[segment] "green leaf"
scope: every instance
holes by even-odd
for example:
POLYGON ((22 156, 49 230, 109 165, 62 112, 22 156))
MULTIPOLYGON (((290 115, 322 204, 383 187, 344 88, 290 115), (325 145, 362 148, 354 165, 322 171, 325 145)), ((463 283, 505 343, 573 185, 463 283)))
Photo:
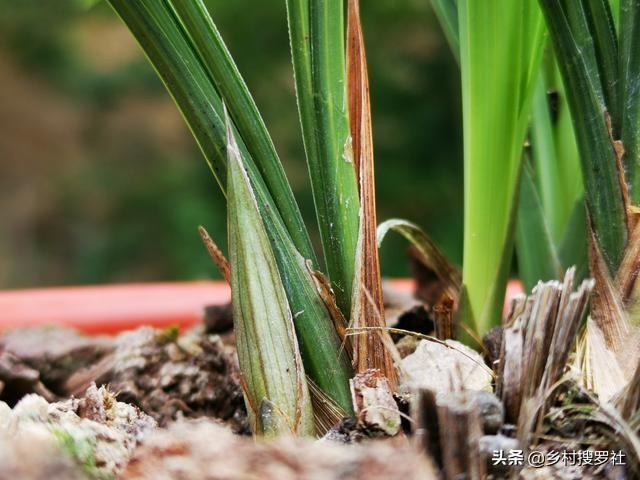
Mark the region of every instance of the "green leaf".
MULTIPOLYGON (((580 165, 570 116, 567 107, 561 80, 558 76, 555 59, 551 56, 545 64, 548 72, 541 72, 535 88, 532 110, 531 133, 532 149, 537 177, 536 186, 541 197, 536 203, 542 203, 543 211, 535 214, 549 229, 554 246, 567 236, 574 237, 580 234, 584 235, 584 225, 572 236, 568 230, 567 223, 573 214, 576 199, 581 199, 582 185, 580 176, 575 174, 580 165), (551 113, 547 91, 554 90, 555 111, 551 113)), ((451 47, 457 58, 459 55, 459 42, 457 0, 432 0, 432 4, 451 47)), ((526 201, 520 196, 520 204, 526 201)), ((525 203, 532 204, 532 198, 525 203)), ((574 227, 580 227, 574 223, 570 224, 574 227)), ((539 256, 533 255, 532 260, 539 256)), ((522 223, 519 219, 518 226, 522 223)))
POLYGON ((188 37, 224 101, 239 132, 245 143, 249 153, 254 160, 297 247, 304 256, 315 261, 315 255, 299 210, 272 141, 255 103, 205 5, 202 0, 170 0, 169 3, 181 22, 188 37))
POLYGON ((640 49, 640 0, 620 0, 620 31, 619 35, 620 55, 620 84, 622 100, 622 139, 625 150, 625 161, 627 182, 630 187, 630 192, 635 204, 640 203, 640 147, 640 57, 638 53, 640 49))
POLYGON ((565 230, 566 226, 577 200, 582 197, 582 180, 579 174, 580 163, 570 116, 561 80, 558 75, 555 59, 551 57, 545 64, 545 75, 541 74, 535 90, 532 110, 531 135, 533 164, 535 168, 535 181, 539 194, 548 227, 555 246, 559 243, 565 230), (550 97, 547 92, 552 92, 550 97))
POLYGON ((524 284, 526 291, 531 291, 538 281, 545 281, 562 278, 563 271, 556 250, 533 178, 530 166, 525 163, 523 167, 519 198, 519 203, 516 230, 516 250, 520 277, 524 284))
POLYGON ((293 321, 277 265, 248 176, 241 164, 241 156, 230 129, 229 133, 228 206, 228 225, 233 313, 238 357, 243 379, 245 401, 254 433, 272 436, 286 433, 311 436, 315 432, 311 402, 294 330, 293 321))
MULTIPOLYGON (((227 131, 223 105, 218 92, 200 58, 193 49, 189 39, 164 0, 142 0, 134 2, 122 0, 110 0, 112 6, 131 30, 176 102, 191 129, 223 191, 227 191, 227 131)), ((249 178, 276 259, 291 311, 295 312, 294 321, 302 357, 308 375, 347 412, 352 411, 348 381, 352 373, 348 359, 342 353, 341 342, 335 330, 332 319, 317 290, 306 261, 294 244, 261 174, 240 137, 234 132, 243 165, 249 178)))
POLYGON ((300 349, 307 373, 319 387, 329 396, 347 413, 353 412, 348 380, 354 375, 348 356, 336 331, 334 321, 320 293, 312 275, 312 265, 298 253, 283 227, 278 225, 278 218, 263 211, 263 219, 272 244, 290 307, 294 315, 294 323, 298 337, 300 349))
POLYGON ((610 9, 612 14, 616 29, 620 29, 620 12, 621 0, 609 0, 610 9))
POLYGON ((521 181, 518 217, 516 231, 516 249, 520 275, 529 291, 539 281, 562 277, 563 271, 576 264, 580 277, 584 279, 586 262, 586 234, 584 220, 584 202, 580 175, 576 175, 580 167, 571 120, 561 81, 558 77, 556 60, 552 57, 545 63, 546 75, 541 74, 535 90, 532 112, 531 136, 533 157, 536 176, 526 163, 521 181), (555 93, 548 98, 547 89, 555 93), (582 213, 582 223, 578 218, 582 213), (559 250, 567 247, 567 252, 559 250))
POLYGON ((619 138, 621 126, 619 87, 618 42, 609 3, 607 0, 583 0, 585 13, 594 43, 595 54, 603 90, 606 105, 611 118, 612 132, 615 139, 619 138))
POLYGON ((586 222, 586 210, 583 198, 579 198, 575 203, 568 221, 563 235, 558 247, 558 254, 562 265, 566 268, 572 266, 576 266, 576 279, 579 280, 586 278, 589 272, 588 265, 587 235, 586 222))
MULTIPOLYGON (((547 221, 548 229, 554 241, 558 241, 563 230, 565 221, 564 210, 562 177, 559 173, 560 164, 557 157, 554 134, 545 85, 544 76, 541 74, 536 85, 532 108, 531 136, 532 150, 537 177, 537 183, 540 194, 539 200, 543 208, 543 214, 547 221)), ((532 203, 526 199, 521 197, 521 207, 518 211, 522 212, 522 202, 532 203)), ((528 182, 523 177, 522 185, 528 182)))
POLYGON ((554 138, 556 149, 556 159, 558 163, 558 174, 561 179, 562 199, 561 208, 565 211, 562 215, 565 220, 559 223, 566 223, 570 217, 577 200, 584 201, 582 177, 579 173, 581 166, 571 115, 567 100, 567 96, 556 62, 554 61, 553 69, 550 75, 552 84, 549 86, 556 91, 558 96, 556 116, 556 122, 554 126, 554 138))
MULTIPOLYGON (((307 258, 314 259, 313 252, 303 222, 279 161, 274 151, 269 151, 270 140, 266 131, 260 129, 261 119, 221 39, 217 38, 208 50, 210 57, 204 59, 194 47, 191 38, 185 30, 187 21, 191 21, 190 27, 209 25, 205 28, 216 28, 204 17, 196 21, 198 15, 205 15, 207 11, 200 11, 196 3, 190 2, 189 10, 192 15, 183 23, 176 17, 176 13, 167 0, 141 0, 134 2, 122 0, 109 0, 112 6, 134 35, 181 111, 204 155, 222 190, 226 192, 226 138, 221 94, 228 95, 239 125, 248 136, 255 158, 249 154, 243 137, 238 136, 238 143, 252 178, 260 176, 267 191, 268 205, 281 215, 296 246, 307 258), (212 79, 215 73, 218 84, 212 79), (225 86, 222 90, 218 90, 219 85, 225 86)), ((201 32, 191 34, 198 39, 201 32)))
MULTIPOLYGON (((353 375, 350 361, 336 330, 334 320, 315 282, 311 263, 298 252, 287 233, 280 218, 268 209, 261 209, 261 214, 278 266, 286 294, 293 316, 300 349, 306 372, 318 386, 348 414, 353 411, 349 386, 349 380, 353 375)), ((264 194, 264 189, 255 189, 258 204, 264 204, 265 200, 259 197, 264 194)))
POLYGON ((544 24, 536 1, 528 0, 459 0, 460 61, 461 65, 464 127, 464 148, 465 196, 463 273, 464 295, 461 306, 462 319, 475 333, 482 334, 500 321, 513 242, 513 216, 516 210, 515 197, 518 186, 522 148, 528 123, 534 85, 538 77, 543 41, 544 24))
POLYGON ((328 274, 334 289, 338 305, 344 313, 350 312, 356 245, 357 241, 359 201, 349 129, 346 95, 344 8, 342 0, 287 0, 288 19, 299 112, 314 201, 328 274))
POLYGON ((459 60, 459 36, 458 13, 458 0, 431 0, 432 6, 441 25, 445 35, 455 57, 459 60))
POLYGON ((618 168, 618 162, 607 114, 612 111, 606 103, 605 87, 602 82, 594 40, 597 33, 589 26, 589 18, 581 2, 553 0, 539 0, 544 13, 564 81, 581 160, 586 202, 590 221, 600 250, 610 272, 615 272, 620 264, 627 240, 626 209, 618 168))

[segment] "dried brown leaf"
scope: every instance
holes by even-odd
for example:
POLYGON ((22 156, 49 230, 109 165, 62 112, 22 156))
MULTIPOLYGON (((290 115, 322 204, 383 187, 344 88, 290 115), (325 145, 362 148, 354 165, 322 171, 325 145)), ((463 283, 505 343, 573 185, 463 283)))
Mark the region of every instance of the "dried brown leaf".
POLYGON ((451 263, 437 246, 421 228, 408 221, 400 219, 389 219, 379 225, 377 231, 378 245, 380 245, 390 230, 397 232, 410 242, 413 247, 413 258, 423 266, 425 278, 417 278, 419 284, 424 280, 424 285, 418 285, 418 293, 423 293, 426 289, 428 293, 423 300, 430 301, 439 299, 442 295, 446 295, 454 300, 454 310, 457 310, 460 295, 462 279, 460 271, 451 263), (437 279, 438 287, 434 288, 432 276, 437 279))
MULTIPOLYGON (((640 271, 640 222, 638 222, 633 229, 629 238, 623 259, 617 272, 615 278, 615 287, 620 293, 622 302, 626 306, 632 294, 638 274, 640 271)), ((636 215, 630 215, 635 218, 636 215)))
POLYGON ((314 269, 311 261, 306 261, 307 268, 315 284, 318 293, 331 317, 335 327, 336 331, 351 357, 351 347, 350 340, 345 333, 348 326, 347 321, 339 307, 337 305, 335 295, 332 289, 330 282, 323 273, 314 269))
POLYGON ((231 276, 229 263, 221 250, 213 240, 207 231, 203 226, 199 226, 198 231, 205 246, 209 254, 225 280, 230 285, 231 283, 231 276))
MULTIPOLYGON (((360 196, 360 221, 356 260, 356 273, 354 283, 351 320, 355 327, 384 326, 384 312, 376 230, 377 226, 375 196, 375 188, 371 113, 369 95, 369 85, 363 35, 361 26, 358 0, 348 0, 347 53, 347 83, 350 125, 356 174, 358 180, 360 196)), ((380 338, 380 334, 369 333, 355 337, 354 342, 354 362, 357 373, 373 369, 380 370, 387 378, 393 391, 397 385, 397 376, 391 355, 380 338)), ((382 330, 381 335, 388 334, 382 330)))
POLYGON ((630 214, 630 210, 631 204, 628 185, 625 176, 625 171, 623 162, 623 158, 625 154, 625 148, 622 141, 614 138, 610 114, 605 111, 605 119, 611 143, 615 152, 616 160, 616 168, 618 175, 618 180, 620 185, 623 203, 625 207, 627 227, 630 232, 633 228, 633 218, 630 214))
POLYGON ((307 382, 313 407, 314 417, 317 437, 322 437, 343 418, 348 414, 334 401, 319 388, 311 378, 307 376, 307 382))
POLYGON ((620 293, 614 284, 603 257, 598 248, 594 232, 590 229, 589 248, 589 260, 591 273, 596 282, 596 286, 593 296, 591 311, 591 316, 604 335, 607 346, 617 354, 624 349, 625 341, 629 333, 629 324, 620 293))

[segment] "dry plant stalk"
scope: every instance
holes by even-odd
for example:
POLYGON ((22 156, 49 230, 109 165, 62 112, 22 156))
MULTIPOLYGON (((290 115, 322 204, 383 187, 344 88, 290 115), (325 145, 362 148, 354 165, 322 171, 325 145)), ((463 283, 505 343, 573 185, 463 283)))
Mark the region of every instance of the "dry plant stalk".
MULTIPOLYGON (((376 232, 377 228, 373 150, 369 88, 365 50, 359 11, 359 0, 348 0, 347 53, 347 83, 349 113, 354 162, 359 186, 360 202, 360 215, 351 318, 354 328, 369 327, 384 327, 384 312, 376 232)), ((381 371, 387 379, 391 390, 395 391, 398 381, 392 357, 379 335, 389 335, 384 331, 359 334, 354 340, 354 362, 356 372, 360 373, 373 369, 381 371)))
POLYGON ((462 392, 439 397, 436 402, 440 436, 440 445, 445 480, 453 480, 464 478, 470 480, 480 480, 486 478, 485 469, 485 462, 480 453, 479 439, 483 435, 480 416, 476 403, 466 393, 462 392))
POLYGON ((437 414, 436 394, 432 391, 427 389, 423 389, 417 392, 417 401, 411 403, 412 409, 411 416, 415 421, 413 434, 417 444, 434 459, 435 463, 442 469, 442 452, 440 448, 440 433, 437 414))
POLYGON ((461 478, 472 480, 478 480, 486 478, 485 469, 485 461, 480 452, 480 439, 483 435, 481 419, 477 404, 468 392, 456 392, 438 396, 431 390, 424 389, 417 392, 417 400, 412 407, 412 416, 415 420, 415 437, 419 446, 433 458, 435 463, 443 472, 445 480, 453 480, 461 478))
POLYGON ((538 431, 549 395, 553 388, 564 375, 568 360, 577 336, 579 326, 585 314, 594 282, 586 279, 575 293, 573 290, 575 269, 571 268, 567 272, 563 283, 552 281, 538 284, 529 297, 521 296, 513 300, 505 324, 497 385, 497 391, 504 403, 507 420, 518 424, 518 436, 522 445, 528 445, 532 434, 538 431))
POLYGON ((456 339, 456 324, 454 316, 454 300, 445 293, 433 308, 435 331, 435 335, 439 340, 456 339))

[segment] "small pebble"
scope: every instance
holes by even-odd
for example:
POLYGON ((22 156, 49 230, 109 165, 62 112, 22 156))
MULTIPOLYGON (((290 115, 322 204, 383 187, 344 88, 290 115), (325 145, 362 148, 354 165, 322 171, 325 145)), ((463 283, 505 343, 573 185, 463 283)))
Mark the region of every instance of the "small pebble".
POLYGON ((495 394, 485 391, 474 391, 473 396, 474 400, 477 404, 483 425, 483 430, 485 434, 494 434, 498 432, 504 423, 504 408, 502 403, 495 394))

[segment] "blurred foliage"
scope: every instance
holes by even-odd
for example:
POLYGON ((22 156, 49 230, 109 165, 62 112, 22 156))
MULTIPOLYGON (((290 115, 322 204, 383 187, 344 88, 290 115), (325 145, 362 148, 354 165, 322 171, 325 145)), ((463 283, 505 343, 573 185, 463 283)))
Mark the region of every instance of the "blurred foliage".
MULTIPOLYGON (((124 27, 104 3, 93 0, 0 0, 0 251, 0 288, 60 284, 205 278, 216 275, 195 230, 202 223, 224 247, 226 243, 224 201, 171 100, 124 27)), ((427 1, 368 0, 362 11, 369 59, 376 154, 379 220, 400 216, 422 225, 451 258, 460 263, 462 230, 462 163, 458 69, 427 1)), ((295 103, 285 15, 285 2, 209 0, 211 11, 254 96, 272 134, 309 224, 315 225, 295 103)), ((382 250, 382 273, 393 276, 407 274, 404 243, 390 240, 382 250)))

